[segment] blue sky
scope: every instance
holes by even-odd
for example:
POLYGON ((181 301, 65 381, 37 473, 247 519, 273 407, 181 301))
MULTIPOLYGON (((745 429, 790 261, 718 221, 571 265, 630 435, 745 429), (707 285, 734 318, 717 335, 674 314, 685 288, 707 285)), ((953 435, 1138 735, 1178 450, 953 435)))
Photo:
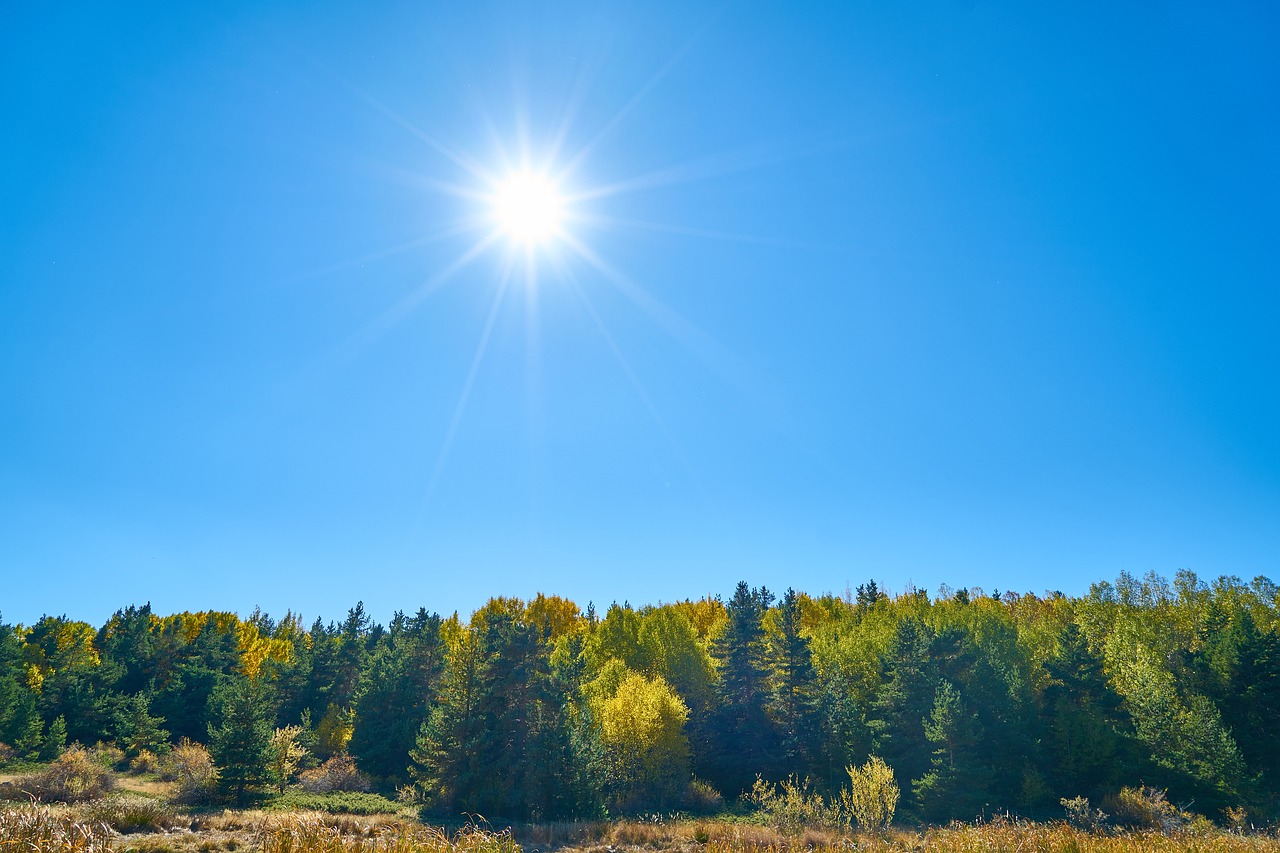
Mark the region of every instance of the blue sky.
POLYGON ((936 4, 568 3, 15 4, 0 38, 0 437, 0 611, 8 622, 61 612, 98 622, 126 603, 338 617, 358 599, 383 620, 396 608, 470 611, 492 594, 562 593, 577 600, 651 602, 730 591, 737 579, 822 593, 874 578, 889 588, 955 586, 1078 593, 1122 570, 1277 576, 1280 550, 1280 310, 1277 14, 1263 4, 936 4), (529 264, 504 236, 447 275, 491 230, 479 172, 500 179, 523 154, 563 176, 569 239, 540 246, 529 264))

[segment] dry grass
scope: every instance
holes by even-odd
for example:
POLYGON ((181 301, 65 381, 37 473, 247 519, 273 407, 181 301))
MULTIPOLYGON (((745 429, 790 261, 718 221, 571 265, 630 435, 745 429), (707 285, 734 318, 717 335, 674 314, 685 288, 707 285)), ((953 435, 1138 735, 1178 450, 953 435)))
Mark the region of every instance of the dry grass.
POLYGON ((1093 833, 1060 822, 1040 823, 1001 821, 975 825, 960 824, 916 831, 892 829, 884 833, 855 833, 848 835, 813 828, 786 835, 772 828, 712 820, 683 820, 675 821, 625 821, 572 824, 545 824, 523 828, 517 834, 528 852, 556 849, 569 853, 617 853, 624 850, 655 850, 697 853, 848 853, 853 850, 881 853, 980 851, 1101 853, 1199 851, 1203 853, 1280 853, 1280 839, 1266 835, 1236 835, 1217 830, 1168 834, 1152 831, 1119 832, 1112 835, 1093 833))
POLYGON ((785 834, 768 827, 709 819, 558 823, 518 827, 515 834, 468 826, 452 835, 409 819, 304 813, 286 816, 260 811, 227 811, 183 820, 174 831, 110 838, 105 827, 84 821, 89 807, 27 805, 0 813, 0 853, 108 853, 336 853, 639 853, 644 850, 689 853, 847 853, 858 850, 879 853, 981 852, 1162 853, 1280 853, 1280 839, 1271 834, 1240 835, 1209 828, 1166 834, 1151 830, 1095 834, 1060 822, 1031 823, 1009 820, 917 830, 892 829, 881 834, 857 833, 846 835, 817 829, 785 834))
POLYGON ((368 834, 347 834, 319 819, 290 817, 265 823, 260 832, 262 853, 522 853, 509 831, 494 832, 468 825, 451 836, 434 827, 386 826, 368 834))
POLYGON ((111 832, 103 825, 78 822, 68 815, 38 805, 28 805, 0 812, 0 851, 35 851, 39 853, 107 853, 110 849, 111 832))

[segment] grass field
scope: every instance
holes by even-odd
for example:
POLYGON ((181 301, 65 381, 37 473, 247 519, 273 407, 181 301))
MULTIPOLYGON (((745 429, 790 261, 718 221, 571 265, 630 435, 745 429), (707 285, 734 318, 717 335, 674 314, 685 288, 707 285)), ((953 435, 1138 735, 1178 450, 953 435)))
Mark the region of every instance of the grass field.
POLYGON ((470 826, 451 832, 402 816, 359 816, 309 812, 229 811, 186 817, 165 831, 121 835, 86 820, 83 807, 29 805, 12 807, 0 814, 0 852, 45 851, 52 853, 209 853, 247 851, 266 853, 569 853, 646 853, 653 850, 687 853, 843 853, 850 851, 1018 851, 1077 851, 1084 853, 1201 851, 1208 853, 1280 850, 1280 838, 1268 833, 1232 834, 1216 828, 1170 834, 1155 832, 1090 833, 1059 822, 1036 823, 1007 820, 914 830, 894 828, 883 834, 856 833, 843 835, 815 830, 786 835, 767 827, 710 819, 539 824, 500 829, 470 826))

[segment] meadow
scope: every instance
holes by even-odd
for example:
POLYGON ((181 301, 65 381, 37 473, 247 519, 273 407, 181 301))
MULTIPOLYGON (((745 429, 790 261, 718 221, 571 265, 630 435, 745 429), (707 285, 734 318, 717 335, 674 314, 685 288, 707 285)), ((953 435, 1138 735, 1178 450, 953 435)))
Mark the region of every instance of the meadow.
POLYGON ((1175 832, 1148 830, 1089 831, 1060 821, 1032 822, 1008 818, 915 829, 892 827, 882 832, 834 833, 813 828, 786 834, 775 828, 734 820, 653 817, 635 820, 525 824, 500 829, 471 823, 454 830, 422 823, 406 815, 356 816, 317 812, 221 811, 188 818, 165 830, 120 834, 104 823, 94 823, 84 808, 28 804, 0 811, 0 850, 51 853, 207 853, 247 851, 266 853, 575 853, 641 853, 645 851, 677 851, 687 853, 845 853, 849 851, 1074 851, 1081 853, 1192 851, 1219 853, 1280 850, 1280 838, 1269 832, 1233 832, 1206 825, 1175 832))

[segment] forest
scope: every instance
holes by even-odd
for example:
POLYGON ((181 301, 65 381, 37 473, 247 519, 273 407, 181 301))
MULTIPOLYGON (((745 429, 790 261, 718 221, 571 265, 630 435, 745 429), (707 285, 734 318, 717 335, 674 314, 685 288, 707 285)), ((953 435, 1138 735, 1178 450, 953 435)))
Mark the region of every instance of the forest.
POLYGON ((359 603, 338 622, 206 611, 160 615, 146 605, 125 607, 100 626, 48 615, 29 625, 0 623, 0 761, 49 761, 75 748, 110 745, 126 763, 197 751, 210 757, 218 782, 210 797, 243 802, 312 774, 346 775, 355 785, 442 814, 476 813, 515 820, 589 819, 662 810, 707 811, 741 800, 762 804, 783 790, 835 797, 859 767, 886 766, 900 789, 898 816, 934 824, 1000 812, 1061 816, 1063 800, 1100 802, 1133 787, 1167 792, 1168 799, 1217 820, 1235 808, 1274 818, 1280 768, 1280 589, 1267 578, 1202 580, 1187 570, 1170 580, 1154 574, 1095 583, 1084 597, 948 588, 885 593, 873 580, 839 595, 778 594, 743 582, 728 596, 642 606, 613 603, 602 612, 559 597, 493 598, 468 618, 419 609, 376 622, 359 603))

